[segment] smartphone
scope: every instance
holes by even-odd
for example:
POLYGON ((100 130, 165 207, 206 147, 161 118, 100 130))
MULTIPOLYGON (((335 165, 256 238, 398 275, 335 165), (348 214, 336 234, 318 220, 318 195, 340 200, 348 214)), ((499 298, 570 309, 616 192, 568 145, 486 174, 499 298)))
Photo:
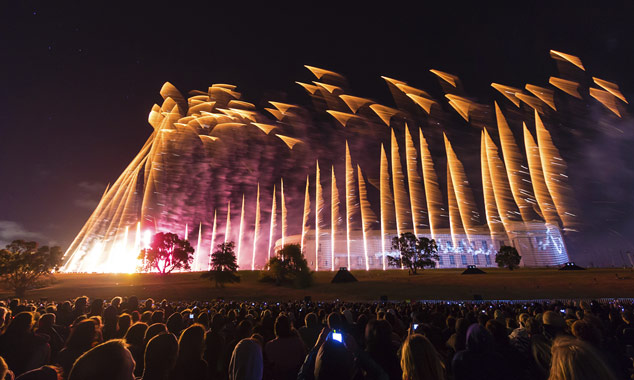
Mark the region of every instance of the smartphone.
POLYGON ((560 309, 560 312, 563 314, 565 314, 565 309, 560 309))
POLYGON ((415 323, 413 324, 412 325, 412 331, 416 331, 419 325, 420 324, 415 323))
POLYGON ((337 331, 338 330, 333 330, 332 335, 332 339, 337 342, 342 343, 343 338, 342 337, 342 333, 337 331))
POLYGON ((189 314, 189 319, 192 320, 194 319, 194 314, 192 313, 189 314))

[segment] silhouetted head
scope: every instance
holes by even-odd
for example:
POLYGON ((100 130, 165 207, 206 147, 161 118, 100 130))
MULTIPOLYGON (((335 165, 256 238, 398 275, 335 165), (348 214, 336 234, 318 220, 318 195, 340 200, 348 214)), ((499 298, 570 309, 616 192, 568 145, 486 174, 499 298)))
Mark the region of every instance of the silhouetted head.
POLYGON ((144 359, 144 377, 151 375, 160 375, 169 373, 174 367, 177 359, 178 347, 178 343, 176 337, 170 333, 163 333, 150 339, 145 350, 144 359))
POLYGON ((126 344, 123 340, 111 340, 95 347, 86 352, 76 360, 69 374, 68 380, 134 380, 134 374, 135 362, 126 344))

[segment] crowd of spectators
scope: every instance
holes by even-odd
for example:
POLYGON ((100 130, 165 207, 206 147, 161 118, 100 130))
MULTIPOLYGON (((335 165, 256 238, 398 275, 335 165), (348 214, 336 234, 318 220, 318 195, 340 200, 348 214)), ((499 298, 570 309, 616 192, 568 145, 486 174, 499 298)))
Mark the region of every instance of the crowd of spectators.
POLYGON ((305 380, 372 379, 382 380, 465 379, 553 379, 631 379, 634 353, 634 315, 632 302, 575 302, 489 303, 432 302, 368 303, 293 301, 289 302, 177 302, 142 300, 117 297, 109 301, 84 297, 59 303, 10 300, 0 303, 0 379, 134 380, 226 379, 305 380))

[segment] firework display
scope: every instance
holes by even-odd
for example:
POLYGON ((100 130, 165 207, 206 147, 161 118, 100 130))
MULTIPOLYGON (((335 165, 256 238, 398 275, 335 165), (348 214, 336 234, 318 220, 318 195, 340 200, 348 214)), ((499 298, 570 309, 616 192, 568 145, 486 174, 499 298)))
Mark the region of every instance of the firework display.
MULTIPOLYGON (((214 84, 205 91, 191 90, 186 98, 169 82, 161 87, 162 105, 154 105, 147 119, 154 131, 117 180, 107 188, 96 208, 66 252, 63 272, 137 272, 140 253, 155 232, 172 232, 197 244, 192 270, 208 270, 215 244, 234 240, 240 269, 262 269, 270 257, 286 243, 300 244, 312 270, 335 270, 341 267, 358 270, 402 268, 388 266, 387 256, 398 254, 391 249, 391 238, 406 231, 437 240, 440 267, 495 266, 495 254, 502 244, 516 246, 525 266, 552 266, 570 261, 563 237, 577 232, 582 224, 565 157, 566 147, 559 146, 556 129, 564 109, 572 107, 570 102, 598 102, 611 117, 622 117, 627 101, 615 83, 592 77, 595 87, 585 87, 574 78, 549 77, 547 87, 528 84, 523 89, 492 82, 498 100, 485 105, 467 95, 458 76, 437 70, 431 70, 444 94, 440 98, 400 80, 383 77, 396 105, 386 106, 368 98, 350 95, 345 77, 333 71, 306 66, 316 80, 311 83, 297 82, 311 99, 311 107, 276 101, 258 105, 245 101, 235 85, 214 84), (236 205, 240 206, 239 226, 236 205)), ((575 75, 586 74, 580 58, 551 50, 552 58, 576 71, 575 75)))

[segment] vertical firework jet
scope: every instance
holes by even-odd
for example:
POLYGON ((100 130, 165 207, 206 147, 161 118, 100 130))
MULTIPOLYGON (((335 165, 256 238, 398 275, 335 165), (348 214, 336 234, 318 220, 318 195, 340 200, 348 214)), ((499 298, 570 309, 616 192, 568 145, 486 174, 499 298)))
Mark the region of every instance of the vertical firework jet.
POLYGON ((323 210, 324 205, 324 201, 322 193, 322 187, 320 177, 320 172, 319 163, 320 162, 316 161, 316 189, 315 198, 316 196, 315 205, 315 243, 315 270, 318 271, 319 269, 319 254, 320 246, 319 242, 320 234, 321 211, 323 210))
POLYGON ((382 262, 383 270, 386 270, 386 260, 387 249, 385 240, 388 227, 388 223, 392 223, 394 219, 394 209, 393 198, 391 194, 388 162, 383 144, 381 144, 380 159, 380 200, 381 222, 381 234, 382 256, 382 262))
POLYGON ((287 233, 288 226, 287 223, 287 211, 284 192, 284 186, 283 177, 281 180, 280 194, 281 196, 281 200, 282 234, 282 248, 285 244, 287 233))
POLYGON ((542 216, 547 224, 560 225, 560 220, 558 214, 551 196, 546 185, 540 157, 539 149, 533 137, 525 124, 523 124, 524 139, 528 165, 534 193, 542 216))
POLYGON ((534 200, 530 191, 524 184, 529 182, 527 177, 522 169, 523 157, 512 133, 501 110, 496 101, 495 107, 497 123, 506 172, 509 182, 510 188, 513 198, 519 209, 523 221, 529 221, 533 219, 531 210, 533 209, 534 200))
POLYGON ((491 244, 493 244, 495 233, 505 232, 500 219, 494 193, 493 186, 489 169, 489 164, 486 145, 485 129, 481 134, 481 160, 482 182, 486 220, 491 234, 491 244))
POLYGON ((255 270, 255 260, 258 240, 260 232, 260 186, 259 181, 257 185, 256 206, 255 219, 254 226, 253 247, 251 267, 251 270, 255 270))
POLYGON ((308 222, 310 210, 309 184, 309 176, 306 176, 306 185, 304 202, 304 206, 302 224, 301 242, 300 245, 301 251, 304 252, 304 243, 306 233, 308 226, 308 222))
POLYGON ((426 200, 427 204, 429 226, 432 239, 435 239, 436 233, 436 228, 440 227, 441 223, 441 217, 443 209, 443 203, 439 183, 428 145, 424 137, 421 129, 419 127, 419 134, 421 157, 421 162, 426 200))
POLYGON ((274 248, 275 242, 273 239, 274 237, 274 233, 276 225, 276 188, 274 184, 273 188, 272 203, 271 210, 270 229, 267 260, 271 258, 271 248, 274 248))
POLYGON ((359 196, 361 217, 363 240, 364 247, 365 265, 365 269, 369 270, 368 252, 367 235, 370 230, 375 218, 370 206, 367 196, 367 190, 366 186, 361 169, 359 165, 357 165, 357 174, 359 190, 359 196))
POLYGON ((421 179, 417 171, 417 154, 415 146, 407 124, 405 126, 406 167, 407 169, 408 186, 410 197, 410 201, 412 217, 412 221, 414 234, 418 236, 418 228, 424 225, 424 218, 425 210, 422 192, 422 186, 421 179))
POLYGON ((485 128, 484 132, 485 146, 486 151, 490 177, 493 189, 494 198, 501 221, 506 231, 510 231, 510 222, 517 219, 517 213, 503 163, 499 157, 497 148, 485 128))
POLYGON ((224 243, 226 243, 229 241, 231 230, 231 205, 230 201, 228 201, 227 208, 227 213, 225 229, 224 243))
POLYGON ((202 237, 202 223, 200 223, 199 226, 198 236, 197 243, 197 247, 195 252, 194 257, 192 268, 194 271, 199 269, 198 266, 199 253, 200 253, 202 237))
POLYGON ((448 175, 451 176, 451 181, 453 189, 455 193, 455 199, 457 203, 458 213, 467 238, 471 243, 471 235, 478 222, 479 216, 475 207, 475 203, 472 195, 470 186, 464 171, 464 167, 457 157, 448 138, 444 134, 445 145, 447 156, 448 175))
POLYGON ((571 191, 567 183, 567 176, 565 173, 567 166, 553 142, 550 134, 543 124, 541 119, 536 112, 535 117, 537 140, 545 182, 559 216, 565 229, 574 227, 575 223, 575 215, 571 212, 574 208, 571 191))
POLYGON ((243 193, 242 200, 241 212, 240 221, 238 239, 237 251, 237 255, 236 259, 238 266, 240 266, 240 262, 242 245, 244 226, 245 216, 245 196, 243 193))
POLYGON ((350 151, 346 140, 346 153, 345 164, 346 174, 345 178, 346 204, 346 222, 347 244, 347 268, 351 269, 351 258, 350 254, 351 250, 351 243, 350 238, 353 220, 356 209, 355 204, 355 198, 354 189, 355 185, 354 170, 352 165, 350 151))
POLYGON ((217 221, 217 210, 214 210, 213 224, 212 227, 212 234, 210 242, 210 249, 208 263, 208 270, 211 270, 212 257, 215 247, 214 247, 216 235, 217 221))
POLYGON ((335 174, 334 165, 332 166, 331 185, 331 230, 330 234, 331 244, 331 270, 334 271, 335 267, 336 231, 340 216, 339 215, 339 196, 335 174))
POLYGON ((405 188, 405 182, 401 164, 399 148, 393 129, 391 131, 391 153, 392 175, 392 184, 396 214, 396 223, 397 235, 399 236, 407 226, 406 215, 409 211, 407 195, 405 188))

